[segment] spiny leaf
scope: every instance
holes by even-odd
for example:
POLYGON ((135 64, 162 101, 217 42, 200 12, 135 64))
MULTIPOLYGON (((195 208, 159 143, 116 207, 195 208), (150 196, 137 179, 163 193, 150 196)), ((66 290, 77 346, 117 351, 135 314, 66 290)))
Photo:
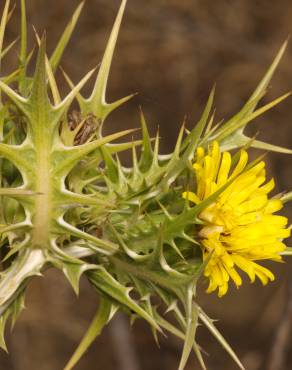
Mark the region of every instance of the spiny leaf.
POLYGON ((27 49, 27 27, 26 8, 26 2, 25 0, 21 0, 21 40, 20 57, 20 61, 22 65, 25 65, 27 49))
POLYGON ((227 137, 228 137, 235 131, 246 126, 246 125, 252 121, 256 118, 272 108, 284 100, 292 94, 290 92, 283 95, 269 103, 260 108, 255 111, 245 115, 241 120, 236 121, 232 124, 230 124, 224 129, 226 130, 220 130, 220 134, 217 136, 216 134, 216 139, 220 141, 227 137))
MULTIPOLYGON (((22 156, 23 152, 24 152, 20 146, 12 145, 11 145, 0 143, 0 157, 3 157, 9 160, 19 168, 24 170, 24 168, 28 169, 30 168, 29 164, 22 156)), ((1 81, 0 84, 1 86, 1 81)))
POLYGON ((285 194, 281 197, 282 202, 285 203, 292 201, 292 191, 289 192, 285 194))
POLYGON ((4 82, 0 80, 0 89, 4 91, 4 92, 15 104, 26 116, 29 116, 30 110, 29 112, 28 105, 28 100, 24 98, 18 94, 4 82))
MULTIPOLYGON (((60 69, 67 83, 71 90, 72 90, 76 87, 75 86, 73 82, 68 75, 61 66, 60 69)), ((76 99, 80 107, 82 106, 83 102, 83 98, 78 90, 78 93, 76 95, 76 99)), ((85 115, 87 114, 82 114, 85 115)))
POLYGON ((192 349, 194 345, 196 332, 198 321, 198 310, 196 304, 193 303, 193 286, 192 284, 187 288, 186 307, 187 314, 186 321, 186 331, 183 351, 179 367, 179 370, 184 370, 188 359, 192 349))
POLYGON ((125 242, 116 230, 114 226, 111 224, 110 223, 110 227, 114 234, 117 239, 117 240, 122 247, 125 252, 129 257, 137 262, 139 262, 147 260, 150 256, 149 254, 141 255, 137 253, 127 246, 126 242, 125 242))
POLYGON ((26 86, 25 87, 26 81, 25 76, 26 72, 27 62, 27 28, 26 7, 26 2, 25 0, 21 0, 21 36, 20 53, 19 57, 20 63, 20 68, 19 79, 18 83, 20 92, 24 95, 25 94, 26 86))
POLYGON ((103 120, 105 117, 105 113, 109 113, 103 110, 107 108, 106 97, 106 91, 109 74, 113 56, 121 23, 126 6, 127 0, 123 0, 122 2, 111 33, 106 49, 99 71, 95 84, 93 91, 89 99, 83 101, 82 112, 85 114, 90 113, 94 114, 97 118, 103 120))
POLYGON ((199 143, 201 139, 202 134, 205 127, 208 122, 208 120, 213 104, 215 92, 215 86, 214 86, 208 98, 208 100, 204 110, 200 119, 193 129, 190 133, 185 140, 183 144, 183 149, 186 148, 186 152, 184 155, 185 159, 191 160, 193 156, 193 154, 199 143))
POLYGON ((281 251, 280 255, 285 256, 292 256, 292 247, 286 247, 286 248, 282 253, 281 251))
MULTIPOLYGON (((185 331, 187 326, 186 321, 184 316, 178 307, 177 303, 172 301, 173 298, 168 296, 168 293, 157 287, 154 288, 158 293, 168 308, 167 312, 174 311, 175 317, 178 322, 180 327, 182 327, 182 330, 178 329, 177 327, 173 325, 162 317, 157 313, 156 309, 154 309, 154 313, 157 323, 164 329, 168 331, 172 334, 183 340, 185 343, 186 336, 185 332, 182 331, 183 330, 185 331)), ((207 370, 206 366, 202 357, 201 351, 198 345, 194 339, 193 345, 193 349, 201 367, 203 370, 207 370)))
POLYGON ((38 194, 29 190, 18 188, 0 188, 0 195, 13 196, 33 196, 38 194))
POLYGON ((0 59, 1 61, 10 50, 11 50, 18 40, 19 39, 16 39, 10 43, 1 53, 0 55, 0 59))
POLYGON ((30 106, 29 121, 34 134, 40 130, 42 130, 42 125, 49 126, 48 118, 49 108, 49 100, 47 91, 46 72, 46 56, 45 52, 46 48, 46 39, 44 34, 41 40, 37 58, 37 60, 33 82, 30 96, 28 102, 30 106))
POLYGON ((262 96, 266 90, 272 78, 274 73, 280 62, 287 47, 288 40, 286 40, 281 47, 277 54, 268 70, 249 99, 246 104, 248 104, 253 101, 254 102, 252 106, 250 106, 250 112, 252 112, 255 108, 257 104, 258 98, 262 96))
POLYGON ((129 95, 119 99, 118 100, 113 102, 114 103, 108 103, 104 106, 103 113, 103 120, 112 112, 132 99, 137 95, 137 93, 133 93, 129 95))
POLYGON ((26 233, 24 239, 16 244, 11 245, 11 249, 10 250, 5 256, 2 261, 3 262, 7 261, 10 257, 19 252, 25 248, 27 248, 29 244, 31 238, 30 237, 29 233, 26 233))
POLYGON ((52 67, 52 71, 55 72, 59 64, 65 49, 68 43, 75 28, 77 22, 79 18, 84 5, 84 1, 82 1, 76 9, 70 21, 62 35, 50 59, 50 64, 52 67))
MULTIPOLYGON (((205 108, 200 119, 194 128, 183 142, 182 147, 183 154, 179 159, 175 156, 172 157, 169 163, 167 172, 162 182, 161 183, 161 187, 169 186, 186 167, 188 163, 193 159, 194 153, 199 144, 205 125, 207 124, 209 115, 212 108, 214 97, 215 92, 215 88, 213 88, 210 94, 205 108)), ((180 145, 180 141, 178 144, 180 145)))
POLYGON ((204 129, 208 121, 208 120, 213 104, 215 92, 215 86, 214 86, 209 96, 206 106, 204 110, 201 118, 190 135, 189 135, 187 140, 190 144, 187 149, 188 159, 192 159, 194 150, 197 147, 202 135, 204 129))
POLYGON ((0 347, 6 352, 8 352, 5 340, 5 331, 6 323, 8 319, 10 314, 9 309, 8 309, 4 312, 5 313, 1 315, 0 320, 0 347))
MULTIPOLYGON (((3 44, 4 37, 6 25, 7 24, 8 16, 9 12, 10 0, 6 0, 4 7, 4 8, 0 24, 0 54, 2 54, 3 44)), ((0 71, 1 69, 1 58, 0 60, 0 71)))
POLYGON ((108 178, 114 183, 117 183, 119 178, 118 173, 117 163, 114 160, 110 152, 106 146, 102 146, 104 147, 101 147, 101 152, 106 165, 107 174, 108 178))
POLYGON ((200 319, 223 347, 229 354, 233 359, 239 367, 239 368, 243 370, 245 369, 244 367, 233 350, 222 335, 215 326, 210 318, 199 308, 199 317, 200 319))
POLYGON ((209 134, 203 139, 205 140, 209 139, 212 140, 217 139, 223 133, 228 130, 239 122, 241 122, 247 115, 252 113, 252 111, 251 110, 255 103, 256 105, 262 97, 263 96, 258 96, 260 97, 255 98, 255 100, 251 101, 243 106, 243 108, 233 116, 225 122, 221 120, 221 124, 216 124, 217 129, 213 131, 213 135, 209 135, 209 134))
MULTIPOLYGON (((45 55, 45 61, 46 71, 48 78, 52 94, 54 103, 54 105, 61 103, 61 99, 59 91, 57 85, 50 62, 48 59, 47 55, 45 55)), ((35 32, 39 47, 41 47, 41 41, 35 29, 35 32)))
POLYGON ((83 263, 78 264, 68 263, 63 263, 63 265, 62 269, 65 275, 70 283, 76 294, 77 295, 79 295, 79 282, 81 277, 84 272, 95 268, 95 267, 96 266, 83 263))
MULTIPOLYGON (((262 111, 258 110, 258 114, 254 116, 253 113, 255 109, 259 102, 265 94, 268 85, 283 55, 287 46, 287 40, 282 46, 275 58, 269 69, 261 81, 254 92, 240 111, 234 116, 222 125, 216 132, 212 139, 222 140, 223 138, 227 137, 238 128, 238 124, 240 123, 240 127, 244 127, 248 123, 252 121, 257 115, 264 113, 265 110, 262 111)), ((271 107, 280 102, 281 100, 286 98, 285 94, 284 96, 279 98, 279 100, 276 99, 271 107)), ((269 109, 268 105, 262 108, 269 109)))
POLYGON ((25 299, 23 290, 22 292, 21 290, 17 297, 14 301, 12 305, 9 307, 11 315, 11 328, 13 329, 18 318, 21 312, 25 307, 24 299, 25 299))
POLYGON ((134 140, 130 142, 120 143, 113 144, 111 143, 106 144, 106 147, 108 151, 112 154, 122 152, 132 148, 133 146, 135 147, 143 145, 143 141, 141 140, 134 140))
POLYGON ((150 167, 152 162, 153 154, 150 136, 148 130, 148 128, 146 122, 145 117, 142 111, 140 113, 142 132, 143 141, 141 157, 139 165, 140 170, 143 172, 147 171, 150 167))
POLYGON ((292 150, 290 149, 279 146, 273 145, 262 141, 256 140, 247 136, 243 133, 243 129, 241 128, 225 139, 220 143, 220 147, 222 151, 227 151, 240 147, 246 146, 264 150, 287 154, 292 154, 292 150))
POLYGON ((86 83, 94 73, 95 69, 94 69, 90 71, 81 79, 81 80, 59 104, 54 107, 55 113, 56 115, 55 120, 55 124, 59 123, 59 121, 65 113, 66 113, 74 99, 75 99, 79 92, 86 83))
POLYGON ((109 135, 85 144, 75 147, 68 148, 64 148, 60 152, 61 155, 65 154, 65 157, 62 162, 57 168, 57 171, 60 172, 66 171, 66 175, 70 171, 73 166, 77 164, 77 162, 93 151, 110 142, 127 135, 135 131, 135 129, 129 129, 109 135))
POLYGON ((156 322, 154 318, 135 302, 129 295, 129 288, 126 288, 122 285, 109 274, 102 266, 98 266, 98 269, 93 271, 86 273, 88 277, 91 282, 97 289, 105 294, 122 305, 127 307, 135 312, 157 330, 161 331, 160 327, 156 322))
POLYGON ((6 303, 13 295, 17 290, 22 283, 29 277, 33 275, 39 275, 40 271, 43 266, 45 262, 45 257, 43 251, 37 249, 33 250, 27 250, 22 253, 18 257, 11 265, 7 270, 3 271, 2 277, 0 281, 0 306, 6 303))
POLYGON ((99 206, 103 206, 104 208, 109 207, 107 208, 111 208, 115 205, 108 199, 105 199, 101 194, 97 194, 93 196, 89 195, 81 194, 76 193, 65 190, 64 190, 58 194, 56 194, 56 205, 63 207, 64 206, 70 206, 73 208, 76 206, 85 205, 90 206, 88 205, 99 206))
POLYGON ((75 236, 81 239, 88 241, 88 247, 89 247, 97 252, 102 254, 109 255, 115 253, 118 249, 118 245, 115 244, 107 240, 98 238, 75 227, 66 222, 62 219, 58 219, 58 225, 61 233, 62 232, 67 231, 73 236, 75 236))
POLYGON ((253 140, 251 144, 252 147, 269 151, 271 151, 286 154, 292 154, 292 149, 290 149, 283 147, 275 145, 261 141, 257 140, 253 140))
POLYGON ((70 370, 74 367, 97 337, 100 334, 104 327, 108 322, 111 316, 112 304, 107 300, 101 297, 98 310, 82 340, 69 361, 63 370, 70 370))
POLYGON ((287 46, 287 40, 282 46, 279 51, 267 72, 266 73, 253 93, 240 111, 233 117, 223 124, 219 130, 217 130, 217 137, 224 131, 229 129, 233 125, 240 121, 242 121, 245 116, 250 116, 262 98, 265 94, 269 83, 285 51, 287 46))
POLYGON ((1 79, 4 83, 8 85, 13 82, 16 81, 17 78, 19 74, 19 70, 15 70, 15 71, 8 75, 1 78, 1 79))

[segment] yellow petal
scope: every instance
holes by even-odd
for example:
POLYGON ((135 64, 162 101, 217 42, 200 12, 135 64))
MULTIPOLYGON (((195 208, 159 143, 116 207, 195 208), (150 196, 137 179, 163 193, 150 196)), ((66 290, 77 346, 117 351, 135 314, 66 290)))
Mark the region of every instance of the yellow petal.
POLYGON ((270 281, 268 280, 273 281, 275 280, 275 276, 274 275, 271 271, 264 267, 258 264, 254 263, 255 267, 255 272, 257 276, 261 281, 263 285, 265 285, 270 281))
POLYGON ((214 169, 214 171, 212 179, 214 182, 216 179, 220 163, 220 159, 221 157, 219 143, 216 141, 215 140, 212 144, 210 152, 211 157, 213 161, 214 169))
POLYGON ((222 158, 221 164, 218 175, 217 180, 218 187, 223 186, 227 181, 231 165, 231 156, 229 152, 224 152, 222 158))
POLYGON ((182 195, 183 198, 188 200, 196 204, 200 203, 200 199, 199 198, 195 193, 191 192, 184 192, 182 195))
POLYGON ((240 158, 232 174, 232 177, 234 177, 241 173, 244 169, 245 168, 248 161, 248 155, 246 151, 245 150, 241 150, 240 153, 240 158))
POLYGON ((279 199, 272 199, 270 200, 269 200, 265 207, 264 212, 268 214, 274 213, 282 209, 283 208, 283 204, 281 200, 279 199))
POLYGON ((263 161, 261 161, 255 165, 245 172, 244 174, 249 175, 264 176, 265 178, 265 162, 263 161))
POLYGON ((243 271, 248 275, 252 283, 253 282, 255 281, 255 272, 253 266, 253 265, 251 262, 239 255, 234 255, 233 258, 234 263, 243 271))
POLYGON ((238 286, 242 285, 242 280, 240 276, 234 268, 228 268, 228 270, 227 271, 231 278, 234 282, 237 287, 240 287, 238 286))
POLYGON ((262 218, 261 217, 259 212, 249 212, 251 213, 246 213, 237 218, 237 224, 239 225, 245 225, 253 223, 260 220, 258 219, 262 218))
POLYGON ((243 213, 247 213, 256 211, 262 209, 267 203, 267 197, 266 195, 262 195, 247 201, 241 204, 237 207, 237 211, 243 213))
POLYGON ((196 152, 197 156, 197 160, 199 160, 203 158, 205 154, 205 151, 203 147, 198 147, 196 152))
POLYGON ((260 188, 261 191, 267 194, 271 192, 274 188, 275 187, 275 183, 274 179, 271 179, 270 181, 260 188))
POLYGON ((220 286, 218 291, 218 295, 220 298, 226 294, 228 290, 228 285, 229 284, 225 283, 224 284, 220 286))

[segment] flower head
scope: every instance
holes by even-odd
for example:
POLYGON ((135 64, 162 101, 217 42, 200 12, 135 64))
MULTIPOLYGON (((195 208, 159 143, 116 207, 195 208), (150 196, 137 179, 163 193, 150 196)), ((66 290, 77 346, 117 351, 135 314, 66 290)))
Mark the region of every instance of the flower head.
POLYGON ((203 225, 199 231, 199 235, 203 251, 203 260, 209 259, 204 271, 204 275, 209 278, 208 293, 217 290, 220 297, 227 293, 229 280, 233 281, 238 288, 242 283, 242 279, 237 270, 243 270, 253 283, 257 276, 264 285, 275 279, 272 272, 254 261, 268 260, 281 261, 280 252, 286 248, 282 240, 290 235, 290 230, 286 228, 288 218, 273 214, 282 208, 282 200, 275 198, 269 199, 268 195, 273 189, 275 184, 273 179, 266 183, 265 163, 261 161, 252 165, 248 166, 248 154, 244 149, 232 158, 229 152, 221 153, 217 142, 213 142, 208 149, 208 154, 201 146, 197 150, 196 160, 193 165, 197 183, 196 192, 184 192, 183 197, 194 203, 198 204, 225 185, 226 187, 214 202, 200 213, 199 218, 203 221, 203 225), (230 185, 226 184, 230 181, 230 185))

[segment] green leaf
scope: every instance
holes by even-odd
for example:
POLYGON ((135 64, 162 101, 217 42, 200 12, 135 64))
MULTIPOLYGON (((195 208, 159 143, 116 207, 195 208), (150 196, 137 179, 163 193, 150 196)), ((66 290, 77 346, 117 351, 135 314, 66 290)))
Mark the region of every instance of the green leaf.
POLYGON ((187 292, 186 305, 187 310, 186 325, 186 331, 183 351, 179 367, 179 370, 184 370, 190 354, 193 348, 195 342, 195 338, 198 321, 198 312, 197 305, 193 301, 193 285, 191 284, 188 288, 187 292))
MULTIPOLYGON (((9 12, 10 0, 6 0, 0 24, 0 54, 2 54, 3 45, 4 37, 6 26, 8 19, 9 12)), ((1 69, 1 58, 0 60, 0 71, 1 69)))
MULTIPOLYGON (((117 16, 109 39, 104 56, 102 60, 98 74, 93 91, 89 99, 84 99, 81 108, 83 114, 93 113, 99 120, 103 121, 109 112, 108 108, 108 104, 106 102, 106 91, 109 74, 113 56, 119 32, 120 27, 125 9, 127 0, 122 0, 119 11, 117 16)), ((121 100, 118 104, 119 105, 128 100, 129 100, 130 96, 121 100)))
MULTIPOLYGON (((173 297, 170 296, 168 292, 163 291, 161 288, 156 287, 154 288, 158 294, 166 305, 168 307, 167 312, 173 311, 176 319, 182 329, 181 330, 176 327, 160 316, 154 308, 155 319, 160 326, 167 331, 181 339, 185 342, 186 334, 182 330, 184 330, 185 332, 187 326, 185 318, 182 313, 177 304, 176 301, 173 301, 173 297)), ((200 348, 194 339, 193 345, 193 349, 196 356, 202 369, 207 370, 202 356, 200 348)), ((190 332, 191 334, 191 327, 190 332)))
POLYGON ((109 320, 110 320, 113 307, 111 303, 107 299, 101 298, 98 310, 82 340, 67 364, 64 368, 64 370, 70 370, 74 368, 74 367, 85 353, 90 346, 101 332, 103 330, 104 326, 108 324, 109 320))
POLYGON ((114 160, 110 152, 106 146, 102 146, 101 149, 102 156, 105 162, 107 174, 107 176, 110 180, 111 182, 116 183, 117 183, 119 178, 118 169, 117 163, 114 160))
POLYGON ((246 104, 253 102, 253 103, 250 107, 250 112, 252 112, 255 108, 257 104, 258 98, 260 98, 265 92, 273 76, 273 75, 279 64, 287 47, 288 41, 289 40, 286 40, 281 47, 277 54, 268 70, 264 76, 251 96, 246 104))
POLYGON ((22 196, 34 196, 38 194, 32 191, 19 188, 0 188, 0 195, 13 196, 17 196, 15 197, 22 196))
MULTIPOLYGON (((254 112, 255 109, 259 102, 265 94, 268 85, 282 57, 287 46, 287 40, 282 46, 264 77, 262 79, 254 92, 240 111, 230 119, 219 127, 211 138, 211 141, 215 139, 221 141, 226 138, 228 141, 230 136, 239 129, 242 128, 242 133, 245 126, 254 119, 286 98, 290 94, 286 94, 261 108, 254 112)), ((237 137, 238 141, 238 145, 240 145, 240 137, 237 137)))
MULTIPOLYGON (((52 94, 54 103, 54 105, 60 104, 61 102, 60 92, 59 91, 57 85, 51 65, 47 55, 45 55, 45 61, 46 71, 52 94)), ((36 32, 36 37, 40 48, 41 45, 41 41, 37 33, 36 32)))
POLYGON ((186 151, 188 159, 191 160, 193 159, 193 154, 199 143, 204 129, 208 121, 213 104, 215 92, 215 86, 214 86, 209 96, 206 106, 200 119, 193 130, 192 131, 188 136, 187 141, 190 143, 186 151))
POLYGON ((19 89, 22 94, 25 94, 26 86, 26 76, 25 78, 27 63, 27 27, 26 6, 26 2, 25 0, 21 0, 21 38, 20 53, 19 58, 20 64, 19 83, 18 81, 19 87, 19 89))
POLYGON ((222 335, 215 326, 210 318, 203 312, 201 308, 199 308, 199 317, 200 319, 204 324, 207 328, 213 335, 233 359, 240 369, 244 370, 245 369, 243 365, 240 361, 237 356, 233 350, 222 335))
POLYGON ((0 89, 4 91, 4 92, 15 104, 26 116, 29 116, 28 102, 29 101, 18 94, 4 82, 0 80, 0 89))
MULTIPOLYGON (((193 160, 194 153, 198 146, 201 139, 202 134, 207 123, 212 107, 214 98, 215 90, 214 86, 210 94, 205 108, 200 119, 192 131, 188 135, 184 141, 181 148, 184 152, 181 157, 177 157, 177 155, 173 155, 170 160, 168 167, 167 172, 163 180, 160 185, 162 189, 169 186, 187 166, 189 162, 193 160)), ((180 131, 179 138, 175 151, 176 153, 178 148, 180 148, 180 143, 182 131, 180 131)))
POLYGON ((20 56, 20 61, 22 65, 25 65, 26 60, 27 46, 27 27, 26 8, 26 0, 21 0, 21 41, 20 56))
POLYGON ((135 131, 135 129, 129 129, 106 136, 88 143, 79 146, 73 147, 65 147, 60 150, 59 154, 64 157, 62 159, 58 159, 55 161, 60 163, 58 167, 57 165, 56 172, 63 173, 67 174, 72 168, 76 164, 87 155, 93 151, 110 142, 127 135, 135 131))
POLYGON ((269 103, 250 113, 246 114, 240 119, 234 121, 234 122, 230 121, 224 125, 224 127, 219 130, 215 136, 217 140, 221 141, 224 139, 229 137, 234 132, 235 132, 240 129, 246 127, 246 125, 252 121, 256 118, 272 108, 277 105, 291 95, 291 93, 290 92, 281 96, 269 103))
POLYGON ((269 151, 287 154, 292 154, 292 150, 284 147, 278 146, 263 142, 247 136, 243 133, 243 129, 241 128, 236 131, 229 136, 220 143, 220 149, 223 151, 229 151, 237 148, 246 146, 264 150, 269 151))
POLYGON ((292 256, 292 247, 286 247, 286 248, 283 252, 279 253, 284 256, 292 256))
POLYGON ((105 239, 101 239, 96 237, 77 228, 68 223, 63 220, 59 220, 59 232, 64 233, 64 231, 66 231, 70 233, 70 235, 74 236, 87 241, 88 243, 88 247, 94 250, 99 253, 107 255, 110 255, 118 251, 118 246, 110 241, 105 239))
POLYGON ((7 320, 9 319, 10 311, 8 308, 4 313, 4 314, 1 315, 0 320, 0 347, 6 352, 8 352, 5 340, 5 331, 7 320))
POLYGON ((38 131, 42 132, 44 128, 43 126, 50 126, 48 120, 49 107, 50 103, 47 91, 46 70, 46 39, 45 34, 41 39, 37 59, 36 65, 31 92, 28 102, 30 107, 30 111, 28 116, 32 131, 35 136, 38 131))
POLYGON ((131 288, 127 288, 121 284, 115 279, 113 277, 103 266, 98 266, 97 270, 87 272, 86 274, 93 285, 100 291, 110 298, 133 311, 142 318, 146 320, 149 324, 155 328, 156 330, 161 331, 160 327, 156 322, 154 318, 147 313, 143 308, 130 297, 129 293, 131 290, 131 288))
POLYGON ((21 285, 28 277, 35 275, 39 275, 41 269, 45 263, 45 256, 42 250, 36 249, 31 250, 27 249, 19 254, 17 260, 16 258, 10 267, 2 272, 0 283, 0 309, 4 304, 10 300, 21 285))
POLYGON ((21 169, 26 168, 26 169, 31 168, 29 164, 23 156, 24 150, 20 146, 10 145, 0 143, 0 158, 3 157, 7 159, 13 163, 17 167, 21 169))
POLYGON ((0 55, 0 59, 1 61, 10 50, 11 50, 18 40, 19 39, 16 39, 10 43, 1 53, 0 55))
POLYGON ((76 25, 79 18, 84 5, 84 1, 82 1, 76 9, 70 21, 62 35, 50 59, 50 63, 52 68, 52 71, 55 72, 59 64, 65 49, 69 42, 76 25))
POLYGON ((79 296, 79 282, 81 277, 84 272, 95 268, 95 265, 92 265, 84 263, 77 264, 69 263, 63 263, 62 269, 64 273, 71 285, 77 296, 78 294, 79 296))
POLYGON ((292 149, 287 148, 271 144, 263 142, 263 141, 256 140, 252 140, 251 145, 253 147, 258 149, 262 149, 267 151, 271 151, 286 154, 292 154, 292 149))
POLYGON ((11 317, 11 328, 13 329, 18 318, 20 314, 25 307, 24 299, 25 301, 25 299, 23 290, 22 292, 21 290, 17 297, 9 307, 9 309, 11 317))
POLYGON ((292 191, 289 192, 285 194, 281 197, 282 202, 285 203, 292 201, 292 191))
POLYGON ((66 113, 74 99, 78 96, 79 92, 86 83, 94 73, 94 69, 90 71, 81 79, 81 80, 59 104, 54 107, 55 115, 54 119, 54 123, 55 125, 60 123, 60 121, 66 113))
POLYGON ((141 156, 139 165, 139 169, 143 172, 146 172, 150 167, 152 163, 153 155, 152 147, 151 142, 150 136, 149 134, 147 125, 144 114, 143 113, 141 109, 140 114, 140 116, 142 132, 143 142, 141 156))

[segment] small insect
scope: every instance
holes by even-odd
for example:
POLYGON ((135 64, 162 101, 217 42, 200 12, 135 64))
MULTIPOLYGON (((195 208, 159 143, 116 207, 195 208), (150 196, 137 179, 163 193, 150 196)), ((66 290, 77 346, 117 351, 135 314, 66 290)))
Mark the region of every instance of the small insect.
POLYGON ((75 137, 74 141, 74 145, 81 145, 87 142, 93 135, 96 131, 99 126, 99 123, 97 119, 92 113, 88 114, 86 118, 83 118, 80 112, 73 110, 68 116, 68 123, 70 130, 74 131, 80 124, 82 124, 75 137))

